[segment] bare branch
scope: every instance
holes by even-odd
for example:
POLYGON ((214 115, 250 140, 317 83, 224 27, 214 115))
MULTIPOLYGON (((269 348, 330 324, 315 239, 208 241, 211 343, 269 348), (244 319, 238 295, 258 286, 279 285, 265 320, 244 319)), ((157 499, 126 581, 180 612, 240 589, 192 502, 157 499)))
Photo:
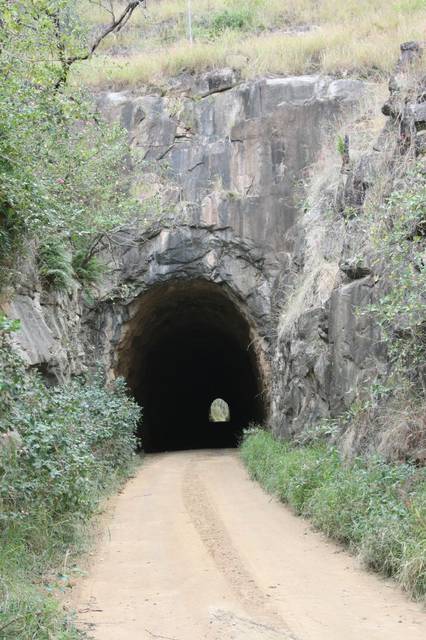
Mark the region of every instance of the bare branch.
POLYGON ((112 33, 120 31, 131 17, 135 10, 140 6, 145 6, 145 0, 131 0, 118 17, 114 19, 114 13, 112 13, 113 19, 110 25, 103 30, 94 41, 89 49, 85 54, 76 56, 65 57, 64 52, 64 45, 60 36, 59 23, 59 18, 57 13, 51 14, 51 17, 54 21, 58 46, 59 55, 62 66, 62 72, 55 85, 56 90, 66 83, 71 66, 75 63, 89 60, 105 38, 112 33))

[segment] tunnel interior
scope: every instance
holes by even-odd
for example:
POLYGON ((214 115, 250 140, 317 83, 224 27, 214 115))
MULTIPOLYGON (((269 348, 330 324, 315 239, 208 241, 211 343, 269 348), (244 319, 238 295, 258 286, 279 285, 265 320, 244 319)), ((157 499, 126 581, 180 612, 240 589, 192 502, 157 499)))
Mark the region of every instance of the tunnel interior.
POLYGON ((236 446, 244 429, 252 422, 262 422, 265 416, 265 404, 262 394, 262 374, 253 342, 253 327, 239 306, 225 289, 218 285, 202 280, 185 282, 177 281, 153 289, 136 301, 137 310, 127 328, 126 335, 118 353, 117 373, 126 377, 131 391, 143 410, 140 434, 143 449, 148 452, 187 449, 225 447, 236 446), (224 400, 229 409, 229 415, 224 421, 212 421, 210 412, 213 401, 218 398, 224 400))

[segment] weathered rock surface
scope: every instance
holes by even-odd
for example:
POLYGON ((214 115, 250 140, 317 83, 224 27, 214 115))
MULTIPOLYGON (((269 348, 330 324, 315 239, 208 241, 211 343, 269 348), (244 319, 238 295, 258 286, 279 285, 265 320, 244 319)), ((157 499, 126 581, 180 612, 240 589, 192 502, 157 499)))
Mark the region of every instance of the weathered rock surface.
POLYGON ((118 118, 129 131, 129 139, 158 177, 156 163, 161 162, 168 179, 176 185, 176 199, 186 205, 187 222, 201 226, 230 227, 236 236, 255 243, 267 254, 282 252, 285 248, 285 235, 297 217, 296 187, 304 169, 316 159, 327 128, 338 116, 356 102, 365 89, 361 82, 349 80, 333 80, 319 76, 267 79, 241 84, 229 70, 204 75, 191 89, 183 82, 183 93, 176 87, 166 96, 139 96, 131 94, 106 94, 100 97, 101 108, 114 119, 118 118))
POLYGON ((46 292, 39 281, 30 259, 22 270, 22 280, 8 302, 2 305, 2 309, 9 317, 21 320, 21 329, 13 338, 16 349, 28 366, 38 368, 48 383, 63 382, 71 375, 82 373, 86 368, 86 356, 83 345, 82 324, 83 305, 80 294, 82 289, 76 284, 68 293, 46 292))

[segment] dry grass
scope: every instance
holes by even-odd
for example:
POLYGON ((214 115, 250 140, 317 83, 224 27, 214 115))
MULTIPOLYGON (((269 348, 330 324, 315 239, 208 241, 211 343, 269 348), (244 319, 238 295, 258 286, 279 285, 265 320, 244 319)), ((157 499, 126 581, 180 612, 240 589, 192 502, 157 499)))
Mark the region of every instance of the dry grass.
MULTIPOLYGON (((408 40, 424 40, 426 35, 426 0, 349 0, 337 3, 333 0, 262 0, 247 0, 243 9, 237 0, 192 0, 195 40, 194 46, 190 47, 186 38, 186 0, 147 0, 147 10, 138 10, 127 28, 106 41, 102 53, 76 72, 90 86, 122 88, 147 83, 161 84, 166 78, 182 71, 200 71, 227 65, 235 67, 247 78, 265 74, 282 74, 286 75, 319 72, 334 74, 350 73, 365 77, 390 72, 397 57, 399 43, 408 40), (249 23, 240 30, 227 30, 213 35, 209 26, 214 17, 225 10, 229 12, 243 12, 249 23), (300 27, 310 27, 309 31, 299 31, 300 27)), ((109 22, 109 14, 97 4, 82 0, 81 11, 84 21, 92 28, 109 22)))
POLYGON ((403 461, 408 457, 414 458, 419 465, 426 465, 426 400, 417 401, 413 398, 405 398, 394 403, 389 403, 382 415, 379 416, 379 425, 384 433, 380 445, 379 452, 388 459, 395 461, 403 461))
POLYGON ((395 395, 380 401, 373 399, 358 404, 351 414, 351 419, 345 429, 340 442, 342 453, 345 459, 350 460, 355 450, 359 455, 379 455, 393 463, 402 463, 410 461, 421 467, 426 466, 426 403, 424 397, 415 394, 410 388, 397 391, 395 395))
MULTIPOLYGON (((402 17, 417 14, 425 9, 424 0, 402 0, 398 1, 370 0, 345 0, 345 2, 336 2, 336 0, 285 0, 247 0, 243 3, 238 0, 192 0, 192 8, 194 20, 227 10, 240 10, 242 6, 252 12, 255 23, 273 27, 277 24, 326 24, 332 22, 340 23, 351 22, 358 19, 364 20, 368 16, 381 23, 384 16, 389 24, 389 16, 396 22, 402 17)), ((140 22, 150 17, 157 22, 185 19, 187 11, 187 0, 147 0, 147 11, 139 10, 136 19, 140 22)), ((82 12, 93 24, 97 24, 99 16, 107 16, 108 12, 102 8, 100 2, 84 2, 82 12)), ((114 3, 117 8, 126 4, 125 0, 118 0, 114 3)), ((109 2, 105 2, 105 6, 109 6, 109 2)))

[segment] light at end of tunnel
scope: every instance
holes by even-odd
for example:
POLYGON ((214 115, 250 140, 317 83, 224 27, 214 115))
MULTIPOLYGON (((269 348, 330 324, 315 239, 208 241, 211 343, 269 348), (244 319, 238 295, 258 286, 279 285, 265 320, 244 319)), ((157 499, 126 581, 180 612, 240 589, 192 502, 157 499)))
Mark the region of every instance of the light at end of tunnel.
POLYGON ((216 398, 211 404, 209 414, 209 422, 215 423, 216 422, 230 422, 230 411, 228 403, 224 400, 220 398, 216 398))

